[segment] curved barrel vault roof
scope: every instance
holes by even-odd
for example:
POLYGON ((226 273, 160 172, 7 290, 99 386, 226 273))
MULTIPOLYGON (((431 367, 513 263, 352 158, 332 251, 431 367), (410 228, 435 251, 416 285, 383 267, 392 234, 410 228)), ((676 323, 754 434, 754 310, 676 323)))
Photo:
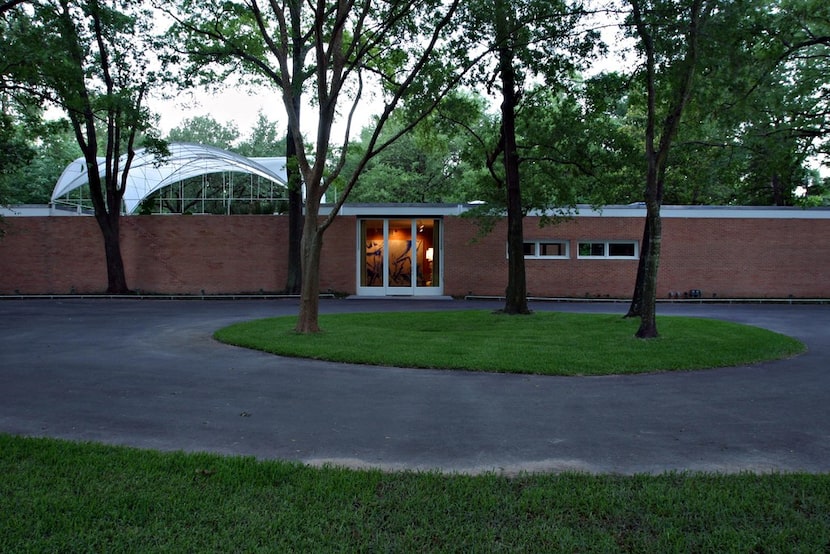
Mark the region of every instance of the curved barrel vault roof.
MULTIPOLYGON (((191 177, 226 171, 244 172, 259 176, 282 186, 287 186, 287 179, 285 158, 249 158, 214 147, 185 143, 172 143, 168 145, 170 155, 161 159, 145 149, 137 150, 128 173, 126 188, 123 199, 126 213, 132 213, 147 196, 166 186, 191 177)), ((84 158, 79 158, 68 165, 58 180, 51 196, 52 202, 72 191, 88 183, 87 166, 84 158)), ((105 171, 104 158, 98 158, 98 173, 103 176, 105 171)), ((120 167, 127 161, 122 155, 120 167)))

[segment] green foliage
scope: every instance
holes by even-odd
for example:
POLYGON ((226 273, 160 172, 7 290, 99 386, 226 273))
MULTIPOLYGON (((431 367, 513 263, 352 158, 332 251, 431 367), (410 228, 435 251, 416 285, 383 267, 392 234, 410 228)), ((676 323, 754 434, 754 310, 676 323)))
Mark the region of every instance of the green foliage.
MULTIPOLYGON (((5 188, 6 192, 5 198, 8 204, 44 204, 49 203, 54 186, 67 164, 81 156, 81 152, 66 120, 58 120, 47 122, 17 122, 14 126, 23 146, 31 153, 27 160, 19 159, 19 163, 0 163, 3 170, 0 179, 0 188, 5 188)), ((7 155, 15 150, 10 148, 5 151, 7 155)))
POLYGON ((240 134, 235 123, 222 124, 209 115, 187 118, 177 127, 171 129, 167 136, 167 141, 190 143, 211 146, 225 150, 230 150, 233 144, 239 140, 240 134))
POLYGON ((791 204, 795 201, 795 190, 809 178, 806 167, 810 158, 823 151, 830 129, 826 115, 830 107, 825 75, 830 54, 830 9, 823 3, 758 0, 747 4, 719 6, 708 22, 707 40, 701 42, 703 59, 695 93, 680 131, 667 178, 667 188, 673 187, 677 200, 686 203, 791 204))
POLYGON ((830 476, 799 474, 742 474, 669 473, 658 475, 523 474, 513 477, 495 474, 472 475, 308 467, 297 463, 205 454, 163 453, 120 447, 0 435, 0 513, 0 548, 5 552, 101 551, 116 552, 152 550, 179 552, 586 552, 823 552, 830 539, 830 476))
POLYGON ((153 139, 152 119, 144 104, 148 88, 154 84, 155 76, 149 69, 151 17, 143 3, 130 0, 102 4, 96 0, 73 2, 45 1, 25 3, 7 14, 4 48, 7 63, 3 73, 16 90, 24 91, 26 95, 64 111, 81 152, 89 161, 100 155, 107 157, 107 178, 101 183, 94 171, 90 176, 92 196, 97 212, 102 215, 120 211, 121 190, 117 178, 117 160, 120 155, 137 147, 137 139, 143 132, 153 139))
POLYGON ((346 362, 412 367, 443 368, 557 375, 601 375, 730 366, 789 356, 802 351, 804 346, 796 340, 758 328, 711 320, 666 317, 660 318, 663 335, 658 341, 644 341, 633 338, 638 322, 613 315, 573 314, 540 311, 530 316, 510 316, 481 311, 433 312, 342 314, 321 316, 320 320, 325 332, 310 336, 299 336, 292 331, 295 318, 277 318, 238 324, 218 331, 215 337, 225 342, 278 354, 346 362), (371 336, 376 344, 390 344, 394 348, 366 348, 362 337, 371 336))
POLYGON ((244 156, 255 157, 268 157, 281 156, 285 154, 286 150, 285 125, 280 126, 276 121, 272 121, 263 113, 259 111, 256 123, 249 133, 247 138, 241 141, 233 150, 244 156))
MULTIPOLYGON (((474 193, 470 180, 470 167, 461 157, 467 141, 467 136, 457 128, 440 125, 440 117, 434 114, 410 131, 404 134, 368 162, 360 175, 358 182, 350 196, 350 202, 391 202, 396 203, 419 202, 467 202, 474 193)), ((361 134, 361 141, 350 144, 344 172, 351 173, 368 148, 374 128, 366 127, 361 134)), ((380 136, 381 141, 400 131, 406 124, 405 115, 396 111, 380 136)))
POLYGON ((12 117, 4 113, 0 113, 0 205, 16 203, 15 181, 14 176, 21 168, 26 166, 35 157, 35 151, 26 139, 21 130, 14 122, 12 117))

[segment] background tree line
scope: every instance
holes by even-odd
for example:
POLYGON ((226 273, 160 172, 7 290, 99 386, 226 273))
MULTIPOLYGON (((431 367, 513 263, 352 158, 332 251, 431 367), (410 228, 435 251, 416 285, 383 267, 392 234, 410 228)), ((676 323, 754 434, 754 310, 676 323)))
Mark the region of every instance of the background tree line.
MULTIPOLYGON (((771 16, 778 2, 745 3, 731 17, 739 23, 725 30, 715 49, 721 60, 707 69, 707 76, 681 125, 667 170, 665 203, 684 205, 830 205, 829 178, 821 176, 813 161, 828 152, 827 64, 827 9, 821 2, 803 1, 779 3, 790 11, 771 16), (764 31, 778 44, 768 44, 765 52, 751 42, 764 31)), ((547 81, 525 89, 517 113, 524 163, 523 176, 528 205, 583 203, 626 204, 643 200, 639 176, 644 116, 642 86, 627 73, 617 69, 593 74, 573 73, 564 91, 554 92, 547 81), (567 199, 550 191, 569 191, 567 199)), ((497 141, 499 119, 492 94, 466 87, 445 100, 433 115, 369 162, 351 196, 353 202, 464 202, 472 200, 496 201, 485 167, 485 144, 497 141)), ((21 94, 5 66, 0 121, 2 199, 7 204, 46 203, 62 168, 81 154, 67 120, 43 120, 44 101, 21 94)), ((207 144, 251 156, 285 154, 285 118, 279 112, 260 115, 252 130, 239 130, 233 123, 224 124, 207 115, 186 119, 163 138, 207 144)), ((375 125, 363 126, 350 143, 347 165, 354 166, 375 125)), ((10 10, 27 2, 4 2, 3 25, 8 27, 10 10)), ((400 128, 397 113, 384 133, 391 136, 400 128)))

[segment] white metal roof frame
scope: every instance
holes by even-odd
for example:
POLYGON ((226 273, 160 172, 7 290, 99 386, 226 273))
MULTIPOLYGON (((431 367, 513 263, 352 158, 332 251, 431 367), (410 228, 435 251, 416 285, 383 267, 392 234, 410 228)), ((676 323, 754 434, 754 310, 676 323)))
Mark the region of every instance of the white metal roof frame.
MULTIPOLYGON (((227 171, 238 171, 256 175, 285 187, 287 183, 286 158, 249 158, 214 147, 185 143, 173 143, 168 145, 170 155, 161 159, 145 149, 137 150, 128 173, 126 188, 123 199, 126 213, 132 213, 147 196, 166 186, 196 176, 227 171)), ((88 183, 87 165, 84 158, 79 158, 68 165, 58 180, 51 196, 52 203, 70 192, 88 183)), ((105 172, 104 158, 98 158, 98 172, 103 176, 105 172)), ((122 155, 120 167, 127 161, 122 155)))

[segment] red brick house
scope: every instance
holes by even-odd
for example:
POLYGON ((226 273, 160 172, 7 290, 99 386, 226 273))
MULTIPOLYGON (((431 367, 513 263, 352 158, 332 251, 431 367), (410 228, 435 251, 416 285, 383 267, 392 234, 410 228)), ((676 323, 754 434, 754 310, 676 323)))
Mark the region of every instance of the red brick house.
MULTIPOLYGON (((385 205, 347 205, 325 236, 321 270, 321 290, 360 296, 501 296, 507 283, 506 229, 503 223, 481 237, 476 222, 465 216, 465 205, 389 204, 385 205)), ((660 297, 745 298, 830 298, 830 209, 730 207, 667 207, 663 207, 664 237, 658 285, 660 297)), ((285 284, 287 222, 285 216, 205 215, 179 216, 125 216, 122 221, 122 245, 128 283, 133 289, 150 294, 257 294, 277 291, 285 284)), ((527 216, 524 227, 528 294, 535 297, 626 298, 632 294, 645 213, 641 207, 615 206, 596 211, 583 206, 570 220, 540 228, 538 216, 527 216)), ((99 293, 107 287, 102 240, 93 217, 6 217, 3 221, 5 235, 0 241, 0 295, 99 293)))

